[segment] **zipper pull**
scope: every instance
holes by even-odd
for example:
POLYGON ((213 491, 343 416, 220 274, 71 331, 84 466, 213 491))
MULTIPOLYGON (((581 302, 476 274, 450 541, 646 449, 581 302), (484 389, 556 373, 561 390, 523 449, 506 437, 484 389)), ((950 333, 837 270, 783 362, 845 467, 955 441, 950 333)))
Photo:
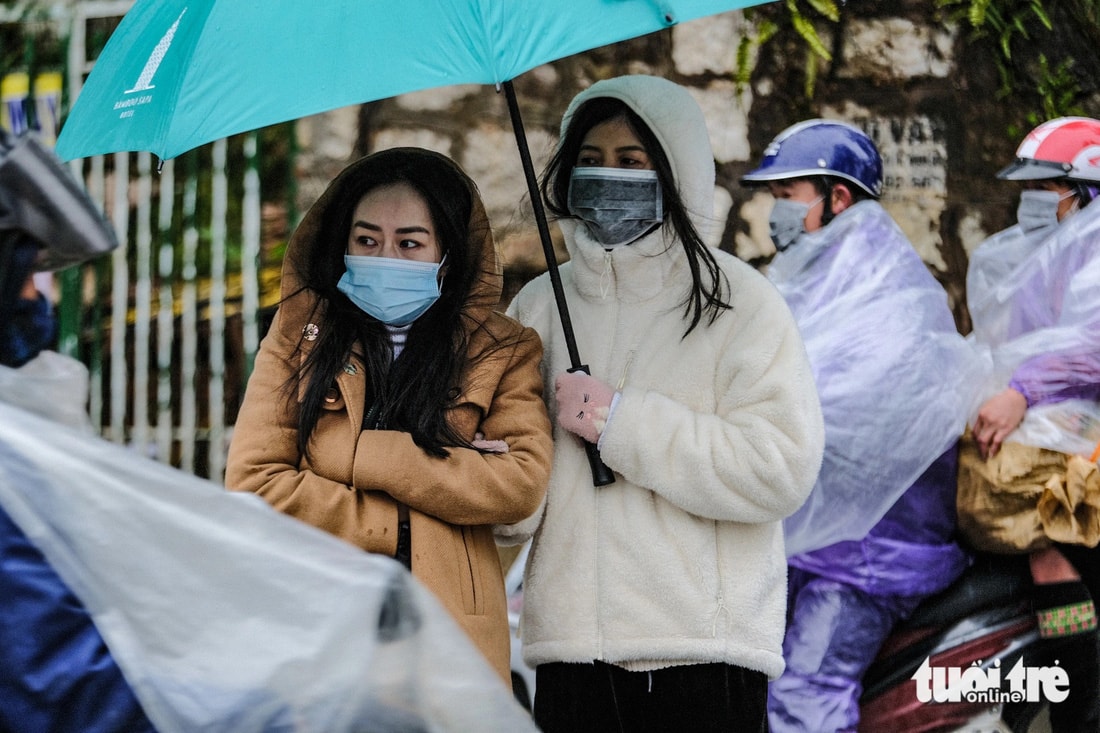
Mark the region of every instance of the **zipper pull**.
POLYGON ((605 249, 604 260, 604 267, 600 277, 600 285, 601 299, 606 299, 610 291, 612 278, 612 267, 611 252, 605 249))

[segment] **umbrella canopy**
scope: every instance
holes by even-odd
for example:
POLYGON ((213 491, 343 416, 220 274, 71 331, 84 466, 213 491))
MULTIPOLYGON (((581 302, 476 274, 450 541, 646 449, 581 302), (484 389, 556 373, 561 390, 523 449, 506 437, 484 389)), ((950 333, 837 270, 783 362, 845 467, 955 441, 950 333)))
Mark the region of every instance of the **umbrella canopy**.
POLYGON ((424 89, 463 83, 501 84, 541 64, 604 45, 657 31, 681 22, 757 4, 761 0, 570 0, 564 3, 545 0, 328 0, 322 4, 291 0, 138 0, 112 35, 76 101, 58 140, 57 152, 64 160, 121 151, 150 151, 163 160, 222 137, 342 107, 424 89))
MULTIPOLYGON (((328 0, 322 4, 291 0, 138 0, 112 35, 83 87, 59 136, 55 150, 64 159, 124 151, 149 151, 164 159, 227 136, 330 110, 419 90, 464 83, 500 84, 504 90, 573 371, 588 371, 577 352, 570 317, 511 79, 536 66, 593 48, 661 30, 681 22, 758 4, 763 0, 569 0, 566 4, 544 0, 328 0)), ((596 486, 613 483, 613 474, 602 462, 594 445, 585 443, 596 486)))

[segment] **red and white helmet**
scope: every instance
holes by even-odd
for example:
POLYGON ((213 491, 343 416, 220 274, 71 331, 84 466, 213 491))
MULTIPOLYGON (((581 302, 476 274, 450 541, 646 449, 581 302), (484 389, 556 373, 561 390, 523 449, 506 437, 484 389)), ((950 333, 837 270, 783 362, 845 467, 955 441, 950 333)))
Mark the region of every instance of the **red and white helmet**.
POLYGON ((1083 117, 1062 117, 1047 121, 1032 130, 1018 147, 1015 161, 997 174, 998 178, 1010 180, 1038 180, 1058 178, 1081 182, 1100 183, 1100 120, 1083 117))

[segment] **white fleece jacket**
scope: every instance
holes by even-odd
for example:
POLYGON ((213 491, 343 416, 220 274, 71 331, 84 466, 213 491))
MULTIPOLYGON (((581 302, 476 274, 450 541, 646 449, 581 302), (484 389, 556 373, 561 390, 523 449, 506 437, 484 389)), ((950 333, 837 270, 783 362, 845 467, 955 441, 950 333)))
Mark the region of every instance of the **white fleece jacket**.
MULTIPOLYGON (((720 251, 713 252, 729 282, 732 309, 707 326, 706 319, 685 339, 684 299, 691 285, 686 257, 670 226, 608 253, 574 220, 559 222, 572 258, 560 271, 581 355, 595 377, 621 389, 621 396, 601 439, 602 459, 615 473, 615 483, 595 489, 581 439, 555 426, 555 452, 548 495, 540 513, 519 525, 497 528, 501 542, 519 542, 535 534, 525 576, 522 636, 527 663, 607 661, 639 670, 681 663, 727 662, 760 671, 773 678, 782 672, 781 642, 785 623, 786 569, 781 522, 805 501, 818 471, 824 440, 822 417, 803 343, 783 299, 765 278, 739 259, 720 251)), ((637 76, 599 82, 573 101, 562 127, 578 104, 595 95, 624 99, 654 130, 671 161, 680 191, 700 230, 709 223, 715 170, 701 111, 685 89, 660 78, 637 76)), ((554 377, 570 366, 549 280, 545 274, 527 284, 511 303, 510 314, 539 331, 545 346, 543 369, 552 417, 554 377)))

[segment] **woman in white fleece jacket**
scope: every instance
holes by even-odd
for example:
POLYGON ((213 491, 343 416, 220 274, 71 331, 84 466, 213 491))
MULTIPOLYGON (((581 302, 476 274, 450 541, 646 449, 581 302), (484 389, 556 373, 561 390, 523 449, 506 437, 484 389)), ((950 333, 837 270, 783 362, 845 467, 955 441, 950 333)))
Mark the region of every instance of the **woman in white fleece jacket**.
POLYGON ((522 633, 525 660, 536 668, 535 720, 544 731, 757 730, 764 728, 767 680, 781 674, 786 575, 781 520, 802 505, 815 481, 824 445, 822 417, 805 349, 786 305, 772 285, 751 267, 727 253, 706 247, 698 234, 712 223, 715 168, 702 112, 685 88, 660 78, 638 75, 600 81, 575 97, 563 118, 561 141, 543 179, 547 207, 557 215, 571 258, 560 270, 580 353, 593 375, 565 374, 570 364, 548 276, 533 279, 513 300, 508 312, 538 331, 544 342, 543 372, 554 425, 555 452, 548 495, 540 512, 521 524, 497 528, 502 544, 534 537, 525 576, 522 633), (583 440, 597 443, 615 483, 596 488, 584 449, 583 440))

